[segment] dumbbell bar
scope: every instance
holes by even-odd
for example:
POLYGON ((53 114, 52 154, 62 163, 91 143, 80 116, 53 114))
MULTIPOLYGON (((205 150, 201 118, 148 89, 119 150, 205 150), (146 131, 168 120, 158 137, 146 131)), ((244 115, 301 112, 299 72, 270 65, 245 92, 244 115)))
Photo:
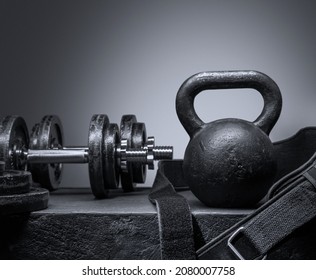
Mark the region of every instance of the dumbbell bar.
POLYGON ((88 147, 63 147, 63 135, 61 122, 57 116, 45 116, 40 123, 34 126, 29 140, 26 124, 22 118, 17 116, 8 116, 0 121, 0 158, 6 162, 6 169, 14 169, 23 170, 28 166, 32 173, 34 181, 51 190, 57 189, 60 183, 62 174, 62 163, 89 163, 89 174, 92 191, 96 197, 105 197, 109 189, 118 187, 119 178, 120 174, 123 189, 129 191, 133 189, 136 183, 144 183, 146 175, 146 164, 153 169, 153 161, 172 158, 173 147, 155 147, 153 137, 146 137, 145 124, 137 122, 135 115, 126 115, 122 117, 120 134, 117 124, 110 124, 107 115, 94 115, 91 120, 89 130, 89 140, 88 147))
MULTIPOLYGON (((14 153, 15 153, 14 157, 23 157, 29 164, 40 163, 54 164, 57 163, 73 163, 71 164, 80 163, 89 163, 89 147, 63 147, 61 148, 55 148, 44 150, 34 150, 30 149, 26 150, 15 150, 14 153)), ((126 147, 123 153, 122 144, 116 147, 116 157, 120 159, 122 171, 126 169, 126 163, 123 161, 130 162, 138 162, 143 164, 147 164, 149 169, 154 169, 153 163, 155 159, 156 160, 170 158, 170 153, 172 153, 172 149, 169 147, 154 147, 150 150, 146 147, 137 149, 127 148, 126 147)), ((126 139, 122 139, 121 142, 126 141, 126 139)))
MULTIPOLYGON (((22 157, 29 163, 73 163, 71 164, 80 163, 89 163, 89 147, 63 147, 61 148, 55 148, 44 150, 34 150, 30 149, 22 151, 15 151, 15 156, 22 157)), ((122 170, 126 170, 126 162, 138 162, 143 164, 147 164, 149 169, 154 169, 154 160, 169 159, 171 158, 172 151, 171 147, 154 146, 154 140, 151 136, 151 148, 148 144, 143 148, 134 149, 132 148, 128 148, 126 147, 123 151, 123 142, 127 142, 126 139, 122 139, 120 144, 115 148, 116 157, 120 160, 122 170)))

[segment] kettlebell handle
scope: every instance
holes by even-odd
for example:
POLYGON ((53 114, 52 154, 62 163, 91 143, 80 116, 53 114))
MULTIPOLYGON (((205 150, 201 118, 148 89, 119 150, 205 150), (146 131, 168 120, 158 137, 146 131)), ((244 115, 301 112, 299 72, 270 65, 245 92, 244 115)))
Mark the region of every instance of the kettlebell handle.
POLYGON ((253 123, 261 129, 262 129, 268 136, 278 119, 280 115, 282 107, 282 97, 278 86, 271 78, 261 72, 253 71, 218 71, 214 72, 204 72, 198 73, 192 76, 185 81, 180 88, 177 94, 176 101, 176 109, 179 120, 191 138, 205 123, 197 115, 194 108, 194 100, 197 95, 204 90, 218 89, 251 88, 259 91, 263 98, 264 102, 264 106, 262 112, 253 123))

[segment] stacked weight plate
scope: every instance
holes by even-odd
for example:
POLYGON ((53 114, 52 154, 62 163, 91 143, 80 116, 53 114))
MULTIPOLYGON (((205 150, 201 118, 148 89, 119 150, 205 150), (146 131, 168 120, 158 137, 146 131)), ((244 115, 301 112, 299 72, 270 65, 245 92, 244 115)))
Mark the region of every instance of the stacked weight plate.
POLYGON ((26 162, 22 156, 18 159, 11 157, 13 151, 21 151, 29 145, 29 139, 25 122, 21 117, 5 117, 0 124, 0 156, 3 161, 0 162, 0 215, 4 215, 29 212, 46 208, 48 201, 48 190, 32 186, 32 176, 30 172, 26 171, 26 162))

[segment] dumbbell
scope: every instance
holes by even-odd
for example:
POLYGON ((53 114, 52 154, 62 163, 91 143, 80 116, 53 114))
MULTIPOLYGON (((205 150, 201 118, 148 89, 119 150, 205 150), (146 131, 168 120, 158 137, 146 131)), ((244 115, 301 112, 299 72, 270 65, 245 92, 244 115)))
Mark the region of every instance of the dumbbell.
POLYGON ((90 183, 93 194, 98 198, 106 197, 109 189, 118 188, 120 175, 123 189, 129 191, 133 190, 136 183, 143 183, 146 177, 147 165, 152 169, 154 160, 168 159, 172 158, 173 148, 169 146, 155 146, 153 137, 147 137, 145 123, 138 123, 134 115, 126 115, 122 117, 120 131, 116 124, 110 123, 107 115, 94 115, 90 121, 88 143, 88 147, 64 147, 62 124, 57 116, 45 116, 42 121, 34 126, 29 140, 27 128, 24 119, 18 116, 6 116, 0 123, 0 159, 5 161, 7 169, 30 170, 34 181, 51 190, 57 189, 61 181, 63 163, 88 163, 90 183))

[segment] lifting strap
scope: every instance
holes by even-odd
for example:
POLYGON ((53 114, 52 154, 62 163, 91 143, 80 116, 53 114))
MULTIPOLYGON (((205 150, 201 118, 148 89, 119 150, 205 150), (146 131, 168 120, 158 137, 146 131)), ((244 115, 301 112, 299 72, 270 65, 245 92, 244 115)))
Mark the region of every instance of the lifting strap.
POLYGON ((196 252, 194 244, 194 235, 192 221, 192 216, 189 205, 186 199, 175 191, 185 186, 182 170, 182 161, 160 161, 157 173, 149 198, 157 206, 162 259, 259 259, 265 258, 268 252, 294 231, 313 219, 316 215, 316 154, 302 166, 284 177, 274 184, 269 193, 269 199, 262 206, 201 248, 196 252))

